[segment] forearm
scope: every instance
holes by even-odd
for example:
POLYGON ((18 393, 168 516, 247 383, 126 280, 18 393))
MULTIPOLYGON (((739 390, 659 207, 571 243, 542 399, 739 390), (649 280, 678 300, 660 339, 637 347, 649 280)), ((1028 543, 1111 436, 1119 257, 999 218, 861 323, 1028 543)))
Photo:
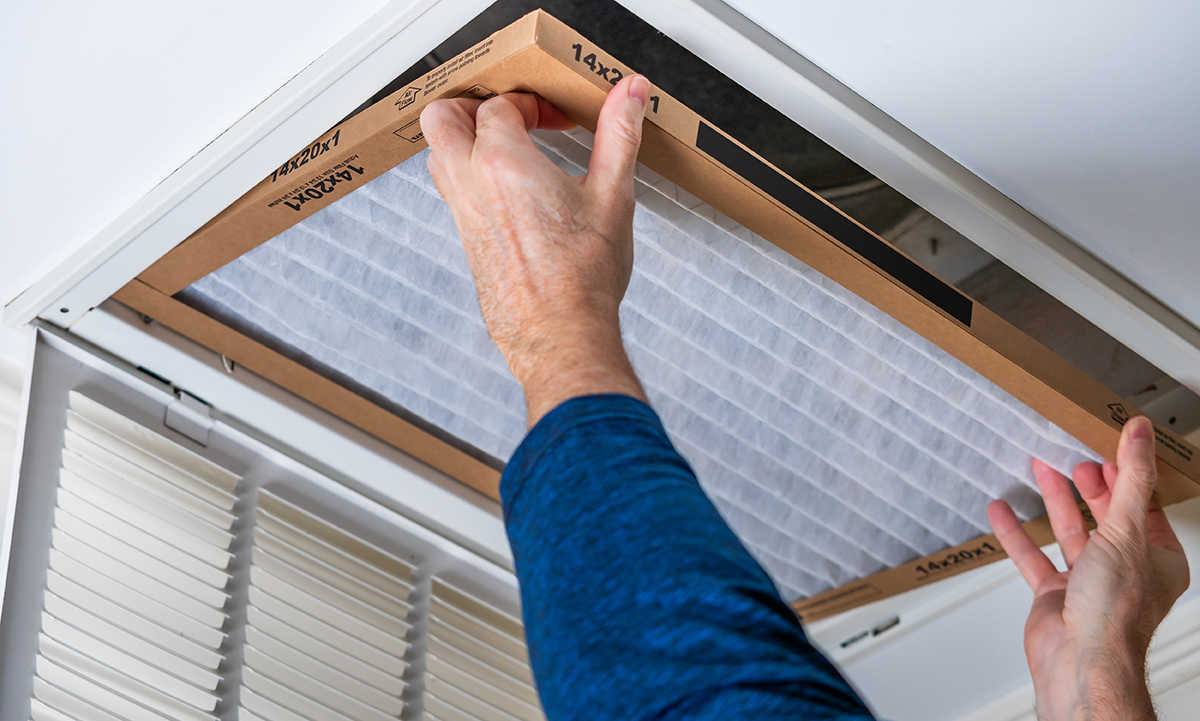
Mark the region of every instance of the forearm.
POLYGON ((683 459, 674 451, 656 416, 645 404, 623 395, 573 399, 549 413, 533 430, 506 468, 501 490, 522 593, 531 661, 549 719, 737 718, 869 718, 869 713, 835 669, 808 643, 794 615, 781 600, 767 576, 720 518, 683 459))

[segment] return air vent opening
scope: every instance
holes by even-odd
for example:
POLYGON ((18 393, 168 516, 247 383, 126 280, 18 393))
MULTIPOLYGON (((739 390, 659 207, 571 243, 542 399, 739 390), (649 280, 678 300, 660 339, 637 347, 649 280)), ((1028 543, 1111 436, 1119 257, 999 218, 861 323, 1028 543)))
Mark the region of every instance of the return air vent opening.
MULTIPOLYGON (((1042 513, 1027 463, 1034 454, 1065 470, 1091 452, 1022 404, 923 338, 650 170, 638 168, 635 271, 621 315, 626 343, 655 407, 719 508, 790 602, 987 533, 985 506, 993 497, 1008 497, 1025 519, 1042 513)), ((272 344, 331 378, 348 377, 492 458, 508 458, 525 432, 521 392, 483 326, 473 283, 448 209, 428 176, 423 153, 181 292, 178 298, 265 344, 272 344)), ((538 135, 545 153, 568 173, 577 174, 587 165, 591 135, 581 130, 538 135)))
MULTIPOLYGON (((1114 392, 1137 403, 1153 385, 1178 384, 1154 366, 986 252, 975 243, 903 195, 613 0, 579 3, 572 0, 499 0, 361 105, 355 114, 403 87, 531 11, 542 8, 568 24, 630 66, 648 75, 658 86, 698 111, 701 115, 940 277, 1057 353, 1114 392)), ((1171 427, 1183 436, 1200 427, 1200 396, 1184 389, 1174 401, 1185 407, 1186 424, 1171 427)), ((1153 403, 1145 410, 1154 420, 1169 425, 1170 409, 1153 403)))
MULTIPOLYGON (((1092 449, 1108 453, 1117 436, 1104 404, 1120 400, 901 254, 784 177, 778 184, 870 241, 857 244, 795 209, 735 164, 717 158, 694 131, 715 126, 664 92, 660 132, 648 135, 650 158, 668 146, 685 151, 656 167, 735 216, 736 222, 648 169, 639 169, 638 264, 622 317, 633 358, 670 430, 724 514, 790 599, 801 599, 886 570, 886 591, 862 581, 855 589, 855 603, 928 579, 916 575, 921 560, 987 533, 985 506, 991 498, 1007 497, 1027 520, 1042 512, 1029 469, 1030 457, 1041 457, 1062 470, 1093 454, 1047 419, 1069 424, 1092 449)), ((421 107, 444 84, 449 94, 521 86, 509 62, 518 52, 542 69, 527 81, 567 107, 598 100, 606 86, 565 50, 593 42, 545 13, 532 13, 450 64, 320 138, 344 146, 293 177, 290 163, 268 179, 119 292, 118 298, 494 499, 500 467, 524 431, 520 392, 479 321, 475 293, 448 213, 421 166, 420 136, 411 134, 421 107), (326 185, 345 174, 362 182, 326 185), (359 177, 346 167, 362 160, 359 177)), ((587 132, 578 132, 564 145, 559 135, 541 138, 554 161, 576 173, 587 161, 587 132)), ((1185 497, 1193 469, 1188 448, 1169 446, 1182 458, 1165 475, 1185 497)), ((748 157, 755 154, 715 128, 710 132, 748 157)), ((568 13, 564 16, 589 32, 595 28, 568 13)), ((587 123, 594 108, 575 107, 587 123)))

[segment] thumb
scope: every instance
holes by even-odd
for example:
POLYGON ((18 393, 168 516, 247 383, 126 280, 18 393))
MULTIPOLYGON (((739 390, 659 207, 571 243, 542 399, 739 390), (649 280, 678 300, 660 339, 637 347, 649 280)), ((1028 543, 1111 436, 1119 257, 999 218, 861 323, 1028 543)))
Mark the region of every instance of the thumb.
POLYGON ((1155 458, 1155 441, 1152 423, 1142 415, 1128 421, 1123 429, 1117 452, 1117 476, 1113 485, 1111 499, 1105 521, 1113 530, 1123 534, 1145 535, 1148 512, 1157 477, 1155 458))
POLYGON ((633 175, 642 134, 642 124, 650 88, 649 81, 642 75, 633 75, 621 81, 608 95, 598 119, 594 145, 591 157, 586 184, 601 195, 611 198, 632 192, 633 175))

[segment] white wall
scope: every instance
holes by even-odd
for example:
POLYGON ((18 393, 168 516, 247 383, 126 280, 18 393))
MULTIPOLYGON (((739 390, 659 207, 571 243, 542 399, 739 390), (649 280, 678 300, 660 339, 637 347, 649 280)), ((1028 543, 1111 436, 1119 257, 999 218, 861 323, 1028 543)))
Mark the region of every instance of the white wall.
POLYGON ((1186 0, 1153 0, 1137 3, 1103 0, 981 2, 860 0, 726 0, 731 5, 894 118, 1200 326, 1200 242, 1196 242, 1200 219, 1200 147, 1194 132, 1200 125, 1200 4, 1186 0))

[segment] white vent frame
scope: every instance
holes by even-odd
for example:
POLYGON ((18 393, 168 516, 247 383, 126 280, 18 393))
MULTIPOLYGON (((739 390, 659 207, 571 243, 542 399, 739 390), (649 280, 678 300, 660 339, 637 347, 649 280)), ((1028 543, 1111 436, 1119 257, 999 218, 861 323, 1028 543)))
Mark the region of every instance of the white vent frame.
MULTIPOLYGON (((359 447, 344 460, 352 473, 377 470, 378 488, 368 485, 355 489, 295 458, 295 453, 280 452, 279 438, 240 426, 237 420, 213 408, 215 422, 207 449, 163 423, 167 407, 176 401, 178 386, 168 385, 64 332, 44 328, 38 332, 25 416, 30 432, 23 435, 21 446, 25 453, 22 478, 9 511, 21 509, 20 521, 4 537, 4 554, 15 562, 3 574, 8 585, 0 634, 7 641, 0 649, 0 686, 4 689, 0 704, 0 714, 7 714, 19 707, 20 697, 36 706, 37 718, 58 718, 52 708, 21 693, 27 681, 37 685, 34 670, 41 657, 36 655, 39 632, 58 638, 61 624, 50 618, 50 628, 38 623, 48 599, 54 607, 50 615, 58 617, 63 605, 54 603, 57 596, 45 594, 48 576, 47 557, 50 540, 57 537, 60 515, 52 511, 59 503, 59 484, 45 480, 63 461, 63 435, 54 431, 64 427, 64 419, 71 418, 80 429, 79 417, 67 411, 67 400, 75 390, 135 422, 133 426, 121 421, 121 437, 141 434, 138 424, 243 475, 231 508, 234 563, 228 567, 234 579, 221 589, 221 597, 233 596, 217 610, 224 614, 219 636, 226 639, 217 651, 226 657, 219 665, 222 698, 231 701, 231 681, 243 680, 237 686, 244 695, 250 684, 243 676, 257 671, 262 680, 282 668, 278 664, 270 671, 264 670, 261 655, 255 663, 246 662, 250 646, 241 635, 246 626, 247 602, 254 606, 254 587, 267 588, 254 580, 254 567, 269 559, 257 557, 267 546, 260 543, 260 528, 250 514, 263 509, 263 490, 296 504, 328 523, 345 528, 350 536, 360 537, 392 554, 392 566, 397 569, 410 562, 417 564, 417 574, 409 580, 419 589, 407 600, 406 623, 385 610, 396 604, 359 580, 357 590, 348 587, 345 566, 318 568, 312 557, 288 556, 286 548, 271 545, 270 552, 296 569, 304 568, 307 574, 279 575, 288 568, 273 567, 272 572, 292 585, 285 598, 292 607, 311 612, 310 606, 326 604, 341 611, 343 620, 357 627, 358 644, 382 648, 384 640, 362 635, 369 627, 392 628, 378 623, 404 625, 404 634, 387 641, 386 649, 394 653, 402 645, 407 671, 400 672, 388 665, 388 673, 398 673, 410 684, 426 676, 423 655, 433 577, 440 578, 476 600, 479 608, 492 608, 494 614, 519 628, 520 606, 516 579, 502 553, 486 548, 469 533, 463 538, 501 562, 494 562, 396 512, 406 508, 407 493, 420 485, 436 487, 437 480, 424 478, 399 464, 371 463, 369 449, 359 447), (365 603, 363 593, 374 593, 373 600, 365 603)), ((265 407, 282 433, 293 440, 292 449, 328 441, 333 432, 326 428, 316 439, 306 435, 295 410, 270 404, 273 399, 263 397, 222 369, 215 384, 192 386, 206 393, 222 383, 247 407, 265 407)), ((179 367, 189 366, 179 348, 148 338, 138 330, 131 337, 139 347, 156 346, 179 367)), ((91 548, 107 548, 125 535, 110 536, 109 523, 103 523, 104 533, 98 533, 88 526, 91 548)), ((146 631, 136 617, 109 603, 104 614, 114 614, 126 624, 136 622, 137 636, 146 631)), ((138 648, 162 654, 151 645, 133 641, 134 645, 105 651, 115 657, 138 648)), ((217 707, 219 720, 230 721, 239 713, 235 704, 225 703, 217 707)), ((361 704, 353 718, 365 721, 386 718, 361 704)), ((508 548, 497 509, 483 511, 500 531, 500 541, 508 548)), ((384 556, 360 543, 355 553, 376 555, 375 565, 384 556)), ((160 498, 158 491, 170 493, 175 484, 161 481, 152 498, 160 498)), ((422 697, 416 689, 403 691, 406 704, 422 697)), ((89 636, 73 632, 70 643, 82 642, 93 643, 89 636)), ((186 455, 158 455, 176 465, 186 455)), ((87 578, 101 579, 110 572, 91 570, 87 578)), ((67 589, 77 607, 86 601, 74 597, 82 591, 67 589)), ((58 699, 68 698, 41 682, 42 692, 58 693, 58 699)), ((88 625, 90 635, 112 633, 88 625)), ((205 669, 214 669, 209 652, 205 652, 205 669)), ((164 641, 158 630, 153 636, 160 647, 164 641)), ((61 579, 54 586, 56 594, 63 590, 61 579)), ((220 369, 219 360, 209 357, 210 364, 220 369)), ((273 586, 270 592, 280 597, 281 589, 273 586)), ((195 585, 195 574, 183 579, 195 585)), ((163 465, 162 469, 170 477, 171 467, 163 465)), ((80 612, 76 611, 71 624, 79 620, 80 612)), ((183 692, 192 693, 191 687, 180 686, 183 692)), ((87 560, 77 567, 86 571, 87 560)), ((94 625, 99 624, 88 616, 85 620, 94 625)), ((211 634, 206 635, 209 648, 212 644, 211 634)), ((340 699, 346 691, 335 690, 340 699)), ((209 608, 196 608, 208 615, 209 608)), ((205 397, 223 397, 219 392, 205 397)), ((141 325, 135 316, 129 321, 141 325)), ((93 508, 89 519, 98 514, 93 508)), ((102 665, 91 670, 104 671, 102 665)), ((166 681, 178 684, 167 675, 166 681)), ((338 708, 344 713, 349 705, 338 708)))

